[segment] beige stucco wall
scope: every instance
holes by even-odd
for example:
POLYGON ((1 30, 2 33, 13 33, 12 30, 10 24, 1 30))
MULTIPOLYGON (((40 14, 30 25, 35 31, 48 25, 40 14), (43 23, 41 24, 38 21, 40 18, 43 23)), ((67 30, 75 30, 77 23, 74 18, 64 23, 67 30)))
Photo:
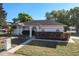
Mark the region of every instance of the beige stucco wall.
POLYGON ((64 32, 64 27, 62 26, 40 26, 39 31, 51 32, 56 32, 56 30, 59 30, 60 32, 64 32))
POLYGON ((16 29, 14 29, 13 34, 14 35, 22 35, 23 27, 19 26, 18 25, 16 29))
MULTIPOLYGON (((36 31, 39 32, 43 31, 46 32, 56 32, 56 30, 59 30, 60 32, 64 32, 64 27, 59 25, 56 26, 52 25, 54 26, 50 26, 46 25, 48 26, 44 25, 45 26, 41 25, 39 26, 31 26, 33 31, 33 27, 36 27, 36 31)), ((16 29, 15 28, 13 34, 16 35, 22 35, 22 31, 25 30, 29 30, 30 25, 28 28, 26 25, 26 28, 24 28, 21 26, 19 27, 18 25, 16 29)))

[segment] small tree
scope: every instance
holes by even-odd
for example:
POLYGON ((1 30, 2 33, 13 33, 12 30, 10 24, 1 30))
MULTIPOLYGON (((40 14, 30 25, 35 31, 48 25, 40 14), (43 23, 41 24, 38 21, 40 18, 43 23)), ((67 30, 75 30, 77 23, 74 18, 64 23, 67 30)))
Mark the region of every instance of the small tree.
POLYGON ((29 14, 25 13, 19 13, 17 18, 13 18, 13 21, 14 23, 19 22, 25 22, 33 20, 32 19, 32 18, 29 14))
POLYGON ((8 29, 8 35, 11 36, 13 31, 13 27, 11 26, 9 26, 8 29))

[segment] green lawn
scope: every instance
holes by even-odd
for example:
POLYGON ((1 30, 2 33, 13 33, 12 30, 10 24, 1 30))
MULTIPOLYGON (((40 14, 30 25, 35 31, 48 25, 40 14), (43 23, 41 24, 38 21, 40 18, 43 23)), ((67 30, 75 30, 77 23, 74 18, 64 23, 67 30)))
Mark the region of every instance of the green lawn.
POLYGON ((61 56, 65 55, 66 56, 73 56, 71 55, 79 56, 79 40, 75 40, 76 43, 74 44, 67 43, 69 44, 65 43, 62 43, 50 42, 34 41, 33 41, 27 45, 15 52, 15 53, 24 55, 29 56, 27 55, 32 56, 57 56, 57 55, 61 56))

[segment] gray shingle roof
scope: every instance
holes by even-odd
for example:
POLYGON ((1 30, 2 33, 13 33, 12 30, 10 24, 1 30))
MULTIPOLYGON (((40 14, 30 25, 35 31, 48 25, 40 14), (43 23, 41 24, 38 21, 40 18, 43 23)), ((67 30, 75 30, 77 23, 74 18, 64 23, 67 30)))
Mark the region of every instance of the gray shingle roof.
POLYGON ((63 25, 63 24, 50 20, 34 20, 32 21, 23 23, 26 25, 63 25))
POLYGON ((22 23, 18 23, 16 24, 25 25, 63 25, 63 24, 50 20, 33 20, 31 21, 22 23))

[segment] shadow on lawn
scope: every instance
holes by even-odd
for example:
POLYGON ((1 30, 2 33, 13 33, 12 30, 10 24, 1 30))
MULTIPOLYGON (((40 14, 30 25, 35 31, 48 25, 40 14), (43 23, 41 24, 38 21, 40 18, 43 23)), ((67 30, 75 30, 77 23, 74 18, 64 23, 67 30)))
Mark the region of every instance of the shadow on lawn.
POLYGON ((5 51, 5 50, 1 48, 0 51, 0 53, 4 51, 5 51))
POLYGON ((27 45, 31 45, 36 46, 45 47, 56 48, 57 46, 58 45, 65 46, 69 43, 67 42, 53 42, 41 41, 32 41, 32 42, 27 45))
POLYGON ((0 37, 18 37, 16 38, 11 40, 11 43, 17 45, 18 45, 26 41, 28 39, 26 37, 28 36, 24 35, 18 35, 20 36, 16 35, 12 35, 6 34, 1 34, 0 37))
POLYGON ((28 37, 26 36, 20 35, 22 36, 16 36, 18 37, 12 40, 11 41, 12 44, 18 45, 26 41, 27 39, 28 41, 28 37))
POLYGON ((6 34, 0 34, 0 37, 10 37, 10 35, 6 34))

